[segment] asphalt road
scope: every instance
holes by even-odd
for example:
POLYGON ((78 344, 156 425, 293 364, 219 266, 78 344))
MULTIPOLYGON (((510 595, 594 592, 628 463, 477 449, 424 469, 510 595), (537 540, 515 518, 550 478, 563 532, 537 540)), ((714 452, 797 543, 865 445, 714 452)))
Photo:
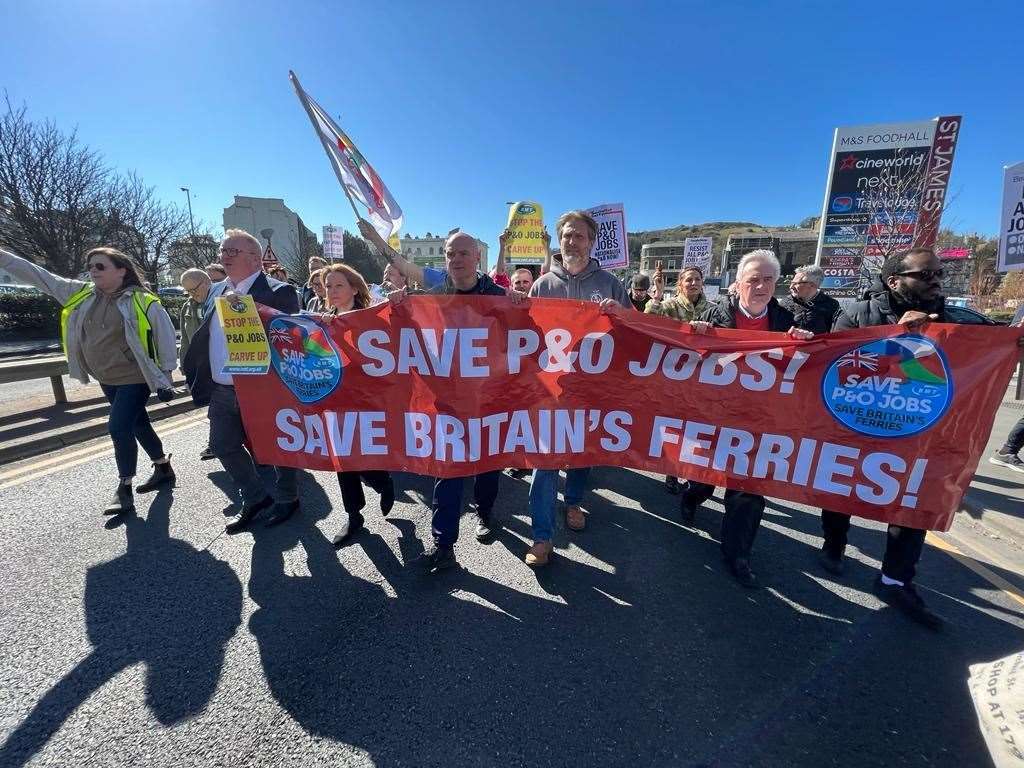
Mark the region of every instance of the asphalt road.
MULTIPOLYGON (((104 440, 3 469, 0 475, 0 545, 5 556, 0 575, 0 766, 340 766, 988 766, 989 761, 967 691, 968 665, 1004 657, 1024 646, 1024 604, 958 559, 930 545, 922 561, 919 584, 929 603, 949 621, 945 632, 933 634, 878 603, 869 590, 884 544, 877 524, 854 524, 849 574, 838 582, 816 567, 819 521, 815 511, 772 501, 755 548, 754 568, 770 588, 747 592, 725 575, 715 542, 722 506, 713 500, 699 514, 696 530, 679 526, 675 502, 657 477, 619 469, 595 470, 588 495, 589 527, 582 535, 559 531, 556 562, 536 575, 520 561, 528 545, 527 483, 504 477, 498 509, 505 527, 489 547, 474 542, 472 515, 464 516, 458 570, 427 576, 410 564, 430 532, 423 479, 399 475, 399 502, 385 521, 370 490, 369 533, 341 552, 329 542, 344 520, 337 483, 328 475, 302 477, 302 514, 283 526, 227 537, 222 530, 231 502, 220 466, 195 458, 205 442, 205 421, 174 420, 159 425, 180 477, 175 491, 139 498, 139 514, 122 520, 101 517, 116 472, 104 440)), ((1021 551, 1003 541, 993 543, 969 521, 946 539, 965 551, 999 545, 983 570, 1020 588, 1021 551)))

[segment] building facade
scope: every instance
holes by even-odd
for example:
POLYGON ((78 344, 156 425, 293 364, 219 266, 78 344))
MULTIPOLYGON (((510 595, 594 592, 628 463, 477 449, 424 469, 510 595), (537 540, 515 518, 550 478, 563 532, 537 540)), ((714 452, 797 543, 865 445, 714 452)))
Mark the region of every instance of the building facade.
POLYGON ((685 241, 661 241, 642 245, 640 257, 640 271, 648 275, 654 275, 660 261, 661 263, 666 286, 672 286, 677 282, 679 273, 682 267, 685 245, 685 241))
POLYGON ((270 230, 270 241, 280 263, 291 272, 298 270, 311 255, 317 255, 318 242, 315 234, 305 226, 300 217, 288 208, 282 199, 235 196, 233 204, 223 210, 223 229, 235 228, 242 229, 259 239, 265 251, 268 239, 263 233, 270 230))
MULTIPOLYGON (((400 238, 401 250, 402 255, 419 266, 428 266, 443 269, 445 265, 444 245, 449 235, 437 235, 427 232, 425 236, 419 237, 410 234, 400 238)), ((488 272, 488 245, 481 240, 474 238, 480 250, 481 258, 481 271, 488 272)))
POLYGON ((819 232, 812 229, 792 229, 790 230, 771 230, 763 232, 730 236, 722 255, 721 269, 723 273, 727 271, 733 279, 738 265, 743 255, 753 250, 764 249, 772 251, 779 260, 781 268, 781 276, 777 288, 777 293, 788 293, 788 284, 797 267, 815 263, 819 232))

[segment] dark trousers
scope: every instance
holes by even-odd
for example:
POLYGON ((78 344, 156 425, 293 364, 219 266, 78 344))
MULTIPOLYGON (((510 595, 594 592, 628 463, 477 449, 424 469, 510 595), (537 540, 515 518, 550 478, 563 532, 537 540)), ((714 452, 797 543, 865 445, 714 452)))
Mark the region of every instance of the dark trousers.
POLYGON ((164 456, 162 443, 152 427, 145 407, 151 391, 146 383, 140 384, 114 385, 101 384, 101 389, 111 405, 108 423, 108 428, 114 447, 116 464, 121 478, 133 477, 137 472, 138 445, 142 445, 148 456, 154 461, 164 456))
POLYGON ((366 502, 363 490, 363 482, 380 495, 392 482, 390 473, 386 471, 365 470, 367 471, 354 471, 338 472, 337 476, 342 496, 343 506, 350 519, 362 519, 361 511, 365 506, 366 502))
MULTIPOLYGON (((726 488, 724 501, 725 509, 721 531, 721 551, 727 561, 732 562, 738 559, 748 559, 754 542, 765 507, 765 500, 763 496, 726 488)), ((713 495, 715 487, 709 484, 688 480, 681 487, 681 504, 700 505, 713 495)))
POLYGON ((208 414, 210 422, 210 447, 240 490, 244 504, 253 504, 260 501, 268 495, 262 476, 272 476, 276 492, 276 501, 286 503, 297 501, 297 470, 289 467, 274 467, 257 464, 245 445, 246 436, 234 387, 213 383, 208 414))
MULTIPOLYGON (((914 528, 892 525, 888 526, 886 545, 882 566, 882 572, 885 576, 908 584, 912 582, 916 574, 916 566, 921 556, 927 531, 914 528)), ((841 557, 847 544, 848 531, 850 527, 850 515, 822 509, 822 528, 825 541, 822 549, 832 557, 837 559, 841 557)))
POLYGON ((1004 445, 1002 450, 1004 453, 1017 454, 1024 446, 1024 417, 1022 417, 1011 430, 1004 445))
MULTIPOLYGON (((432 530, 435 541, 441 546, 451 546, 457 541, 459 529, 459 519, 461 515, 464 477, 436 479, 432 500, 433 515, 432 520, 432 530)), ((474 497, 478 510, 485 515, 491 512, 497 496, 501 470, 474 475, 474 497)))

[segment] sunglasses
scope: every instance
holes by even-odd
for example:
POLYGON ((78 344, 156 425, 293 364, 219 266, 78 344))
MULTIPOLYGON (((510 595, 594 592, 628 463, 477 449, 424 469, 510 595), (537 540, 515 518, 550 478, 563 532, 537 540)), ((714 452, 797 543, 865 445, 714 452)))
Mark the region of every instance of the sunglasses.
POLYGON ((219 247, 219 253, 233 258, 243 253, 255 253, 250 250, 245 250, 237 248, 231 248, 219 247))
POLYGON ((88 265, 88 270, 91 271, 103 272, 106 268, 106 265, 102 263, 92 263, 88 265))
POLYGON ((934 278, 942 279, 945 274, 945 270, 942 268, 935 270, 920 270, 895 273, 896 275, 901 276, 913 277, 922 280, 930 280, 934 278))

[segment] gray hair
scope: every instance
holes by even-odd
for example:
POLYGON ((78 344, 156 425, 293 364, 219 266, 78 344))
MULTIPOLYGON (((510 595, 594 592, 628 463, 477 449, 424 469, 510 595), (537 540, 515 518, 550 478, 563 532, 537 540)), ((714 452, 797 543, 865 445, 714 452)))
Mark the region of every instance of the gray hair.
POLYGON ((197 268, 191 268, 184 271, 179 278, 179 284, 184 288, 184 281, 188 278, 195 281, 197 285, 204 283, 211 283, 212 280, 205 270, 197 268))
POLYGON ((806 265, 798 267, 795 271, 795 275, 801 275, 807 280, 814 283, 816 286, 820 287, 824 279, 824 273, 823 269, 815 265, 806 265))
POLYGON ((236 228, 230 228, 225 231, 222 243, 232 238, 246 239, 254 251, 257 259, 262 259, 263 249, 259 240, 252 234, 242 229, 236 228))
POLYGON ((756 263, 765 264, 769 266, 774 274, 775 279, 779 278, 781 271, 780 263, 775 255, 772 251, 765 249, 757 249, 746 254, 741 258, 737 267, 737 282, 745 270, 748 266, 756 263))

